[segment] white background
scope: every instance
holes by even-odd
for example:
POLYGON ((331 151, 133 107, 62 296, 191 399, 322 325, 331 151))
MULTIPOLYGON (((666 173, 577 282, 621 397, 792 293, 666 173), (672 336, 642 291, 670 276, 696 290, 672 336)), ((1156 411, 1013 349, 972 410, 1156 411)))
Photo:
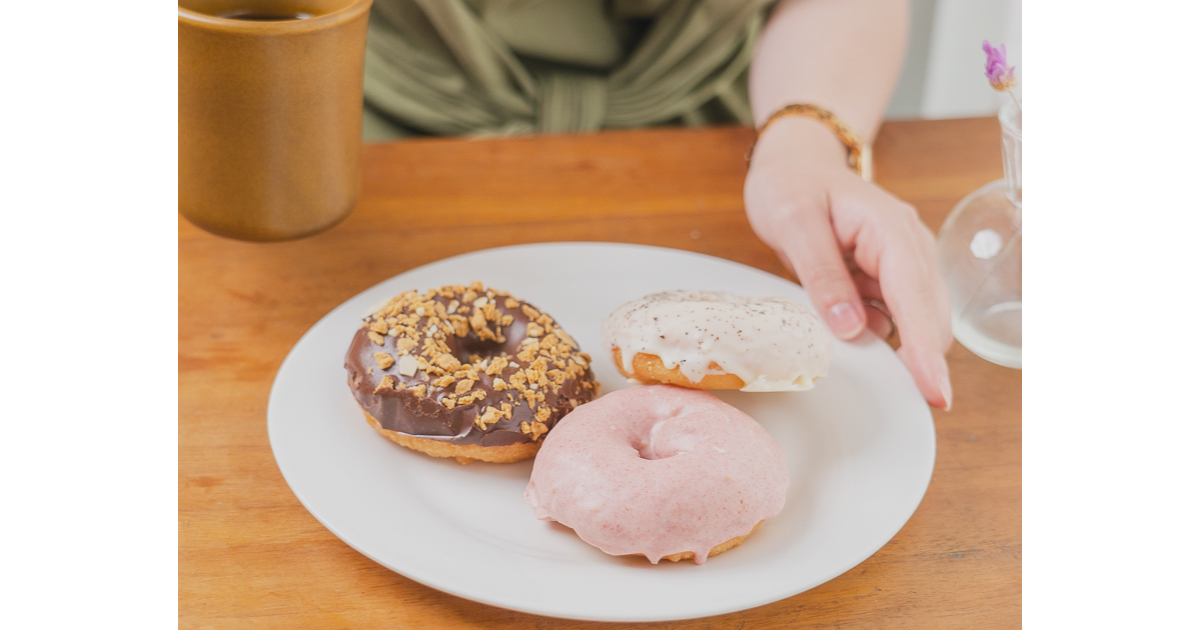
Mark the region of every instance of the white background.
MULTIPOLYGON (((0 490, 5 551, 0 596, 5 626, 92 627, 169 627, 177 622, 176 328, 177 324, 175 15, 169 5, 148 2, 119 9, 22 2, 5 8, 6 32, 0 43, 0 340, 0 490)), ((1027 628, 1176 627, 1195 622, 1196 510, 1200 413, 1197 409, 1197 237, 1200 221, 1193 184, 1200 160, 1193 146, 1200 135, 1192 44, 1200 8, 1190 3, 1085 3, 1044 0, 1031 4, 1023 29, 1029 71, 1017 70, 1026 92, 1024 125, 1025 277, 1023 609, 1027 628)))

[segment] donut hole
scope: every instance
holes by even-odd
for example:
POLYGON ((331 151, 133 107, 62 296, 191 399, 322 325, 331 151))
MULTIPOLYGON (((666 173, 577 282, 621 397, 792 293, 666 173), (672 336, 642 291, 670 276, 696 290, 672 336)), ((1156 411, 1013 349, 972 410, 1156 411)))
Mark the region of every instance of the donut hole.
POLYGON ((498 356, 507 358, 512 355, 504 345, 490 340, 480 340, 472 334, 465 339, 459 339, 457 344, 451 345, 451 353, 460 363, 469 364, 479 360, 488 361, 498 356))
POLYGON ((665 443, 659 439, 659 434, 666 422, 678 413, 677 409, 669 417, 656 421, 651 427, 648 433, 638 438, 633 445, 641 459, 650 460, 666 459, 687 453, 687 451, 679 449, 677 444, 665 443))
POLYGON ((507 339, 502 343, 490 339, 486 340, 481 339, 472 332, 464 337, 452 337, 445 340, 451 355, 462 364, 475 364, 479 362, 488 362, 497 357, 505 358, 510 361, 515 360, 514 355, 519 351, 519 347, 512 339, 507 339))

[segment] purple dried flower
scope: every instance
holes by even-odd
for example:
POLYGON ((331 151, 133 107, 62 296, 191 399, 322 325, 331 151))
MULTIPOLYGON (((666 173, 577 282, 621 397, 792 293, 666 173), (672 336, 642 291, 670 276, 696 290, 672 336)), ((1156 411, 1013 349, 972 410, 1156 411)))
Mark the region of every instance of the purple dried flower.
POLYGON ((1007 65, 1006 50, 1002 43, 998 48, 993 48, 988 41, 984 39, 983 50, 987 56, 985 71, 990 83, 994 90, 1002 92, 1011 90, 1016 84, 1014 68, 1007 65))

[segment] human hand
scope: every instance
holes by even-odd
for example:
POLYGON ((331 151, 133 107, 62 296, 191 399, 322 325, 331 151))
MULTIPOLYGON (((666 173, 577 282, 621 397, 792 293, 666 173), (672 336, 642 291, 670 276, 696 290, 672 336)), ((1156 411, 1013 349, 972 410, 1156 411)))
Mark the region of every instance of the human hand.
POLYGON ((844 148, 829 130, 816 121, 796 117, 779 120, 760 136, 745 182, 744 197, 748 217, 756 234, 777 253, 784 265, 797 276, 834 334, 845 341, 860 336, 868 326, 886 338, 890 324, 882 314, 863 305, 863 298, 884 301, 894 318, 902 343, 897 353, 914 378, 922 394, 931 405, 949 410, 953 394, 944 355, 952 340, 949 303, 945 286, 938 273, 933 234, 921 221, 913 207, 872 184, 864 181, 846 166, 844 148))

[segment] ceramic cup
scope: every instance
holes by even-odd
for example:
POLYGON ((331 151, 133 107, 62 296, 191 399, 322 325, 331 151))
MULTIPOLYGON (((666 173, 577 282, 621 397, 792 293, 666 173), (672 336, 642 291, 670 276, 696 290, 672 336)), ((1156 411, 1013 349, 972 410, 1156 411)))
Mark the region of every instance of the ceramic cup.
POLYGON ((267 241, 301 238, 332 227, 351 213, 360 191, 362 93, 366 30, 371 0, 179 0, 179 203, 182 216, 213 234, 244 240, 267 241))

